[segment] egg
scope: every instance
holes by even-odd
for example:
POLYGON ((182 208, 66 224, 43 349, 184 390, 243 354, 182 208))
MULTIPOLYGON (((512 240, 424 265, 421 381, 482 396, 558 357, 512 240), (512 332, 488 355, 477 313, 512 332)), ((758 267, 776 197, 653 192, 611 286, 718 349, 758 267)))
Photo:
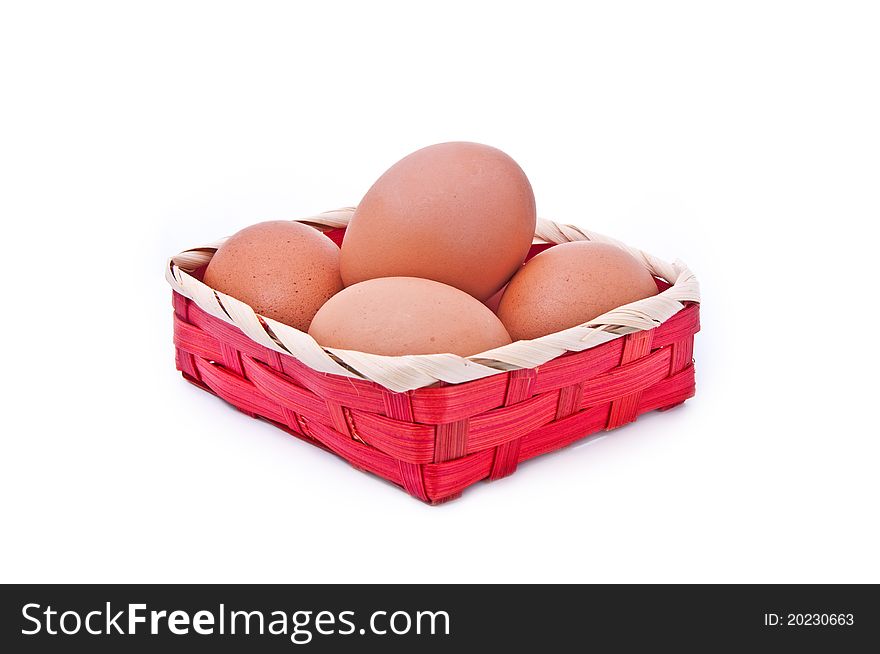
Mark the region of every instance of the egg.
POLYGON ((581 324, 622 305, 657 294, 658 288, 653 277, 643 264, 626 251, 612 244, 581 241, 557 245, 533 257, 510 281, 499 304, 497 314, 513 340, 533 339, 581 324))
POLYGON ((316 314, 308 332, 322 346, 391 356, 404 355, 449 353, 468 356, 510 343, 511 339, 504 327, 490 309, 468 294, 453 287, 431 280, 409 277, 388 277, 369 280, 349 286, 330 299, 316 314))
POLYGON ((450 142, 427 147, 410 154, 387 170, 367 192, 353 215, 344 237, 341 256, 341 275, 346 286, 381 277, 404 276, 425 278, 451 285, 481 300, 486 300, 499 290, 523 263, 532 242, 536 223, 535 199, 529 180, 514 160, 502 151, 482 144, 463 142, 450 142))
POLYGON ((318 308, 343 287, 339 269, 339 249, 333 242, 314 228, 293 221, 269 221, 253 225, 239 231, 221 245, 208 264, 202 281, 212 288, 248 304, 258 313, 306 332, 318 308))

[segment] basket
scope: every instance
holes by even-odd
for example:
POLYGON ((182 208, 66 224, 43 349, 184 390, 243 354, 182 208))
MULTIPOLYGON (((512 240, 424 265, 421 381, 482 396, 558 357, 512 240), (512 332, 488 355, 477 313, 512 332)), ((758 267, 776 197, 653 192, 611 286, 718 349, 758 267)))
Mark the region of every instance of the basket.
MULTIPOLYGON (((699 288, 694 276, 681 261, 670 264, 602 235, 540 219, 529 257, 558 243, 575 240, 602 240, 622 246, 640 259, 656 278, 660 294, 614 310, 583 325, 529 341, 520 341, 466 359, 451 354, 388 357, 321 347, 307 334, 255 313, 249 306, 202 284, 200 275, 221 241, 171 257, 165 275, 173 288, 175 364, 189 382, 222 398, 250 416, 263 419, 405 489, 412 496, 432 504, 448 501, 479 480, 496 480, 513 473, 520 462, 566 446, 590 434, 628 424, 644 412, 674 407, 694 395, 693 337, 699 329, 699 288)), ((348 208, 303 219, 339 244, 353 209, 348 208)))

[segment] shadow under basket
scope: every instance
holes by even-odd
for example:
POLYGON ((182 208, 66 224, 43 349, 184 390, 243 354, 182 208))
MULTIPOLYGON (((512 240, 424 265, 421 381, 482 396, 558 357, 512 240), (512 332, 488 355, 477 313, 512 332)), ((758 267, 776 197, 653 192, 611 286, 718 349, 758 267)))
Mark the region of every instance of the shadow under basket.
POLYGON ((465 488, 481 480, 496 480, 514 473, 520 462, 562 448, 599 430, 610 430, 635 420, 642 412, 672 408, 694 395, 693 337, 699 329, 699 303, 691 302, 658 327, 629 334, 581 352, 570 352, 534 368, 506 372, 458 384, 439 384, 404 392, 394 392, 375 382, 315 371, 293 357, 262 346, 234 326, 203 311, 191 300, 173 291, 175 364, 188 381, 218 396, 252 417, 265 419, 300 438, 339 455, 355 467, 385 478, 419 499, 435 505, 458 497, 465 488))

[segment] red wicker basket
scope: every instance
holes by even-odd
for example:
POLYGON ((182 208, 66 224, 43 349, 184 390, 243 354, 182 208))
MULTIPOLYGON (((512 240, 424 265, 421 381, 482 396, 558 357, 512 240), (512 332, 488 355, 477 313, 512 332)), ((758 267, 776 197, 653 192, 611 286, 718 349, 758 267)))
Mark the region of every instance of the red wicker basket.
MULTIPOLYGON (((648 411, 673 407, 694 395, 693 339, 700 326, 697 281, 680 263, 677 269, 687 271, 674 286, 658 278, 658 287, 668 293, 683 288, 662 320, 652 318, 655 327, 648 329, 617 324, 600 328, 605 341, 581 351, 568 351, 537 366, 491 371, 483 377, 457 383, 438 381, 426 386, 401 391, 362 377, 340 361, 344 375, 320 370, 287 353, 292 349, 274 333, 283 327, 257 315, 263 333, 255 338, 253 321, 242 320, 237 302, 215 292, 213 299, 191 292, 216 245, 189 251, 172 259, 168 274, 173 290, 175 361, 186 380, 218 396, 252 417, 265 419, 300 438, 339 455, 358 468, 383 477, 425 502, 440 503, 458 497, 465 488, 483 479, 494 480, 512 474, 520 462, 566 446, 590 434, 622 426, 648 411)), ((548 223, 550 229, 568 232, 564 240, 571 240, 571 227, 548 223)), ((326 233, 339 244, 345 228, 338 228, 326 233)), ((593 234, 576 229, 575 238, 597 238, 593 234)), ((535 243, 530 256, 553 243, 535 243)), ((473 358, 472 367, 482 368, 486 359, 473 358)), ((339 224, 319 217, 309 223, 339 224)))

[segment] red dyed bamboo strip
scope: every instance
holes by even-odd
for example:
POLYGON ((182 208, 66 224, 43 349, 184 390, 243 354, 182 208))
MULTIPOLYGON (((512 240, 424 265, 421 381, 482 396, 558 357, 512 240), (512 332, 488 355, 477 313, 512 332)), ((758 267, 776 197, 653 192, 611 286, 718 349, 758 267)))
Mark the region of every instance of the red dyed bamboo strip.
MULTIPOLYGON (((612 402, 608 423, 605 429, 613 429, 634 420, 636 416, 642 389, 638 389, 634 392, 622 396, 612 402)), ((650 353, 653 339, 653 331, 643 331, 627 335, 624 339, 624 344, 620 362, 621 367, 646 356, 650 353)))
POLYGON ((334 452, 358 468, 387 479, 423 501, 437 503, 456 497, 468 486, 484 479, 495 479, 514 472, 519 462, 567 445, 604 428, 614 426, 647 411, 672 407, 694 395, 693 338, 699 327, 699 305, 690 304, 658 328, 604 344, 579 353, 569 353, 535 369, 514 371, 459 385, 444 385, 395 394, 372 382, 316 372, 290 356, 270 350, 250 340, 236 328, 209 315, 178 294, 173 295, 175 360, 187 380, 217 395, 252 416, 261 417, 306 440, 334 452))

